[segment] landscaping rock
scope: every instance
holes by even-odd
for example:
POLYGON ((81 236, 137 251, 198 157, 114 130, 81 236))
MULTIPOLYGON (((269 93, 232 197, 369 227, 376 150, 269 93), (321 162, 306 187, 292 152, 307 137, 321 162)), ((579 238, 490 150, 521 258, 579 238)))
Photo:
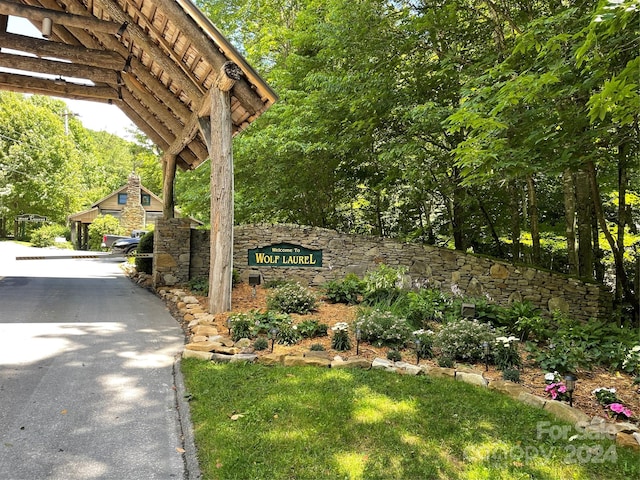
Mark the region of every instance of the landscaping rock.
POLYGON ((196 318, 191 314, 189 313, 185 313, 183 316, 183 320, 186 322, 190 322, 194 320, 196 318))
POLYGON ((192 331, 194 335, 214 336, 218 334, 218 331, 216 327, 205 325, 199 325, 195 327, 194 327, 192 331))
POLYGON ((432 367, 427 365, 420 367, 426 375, 437 378, 443 378, 445 377, 450 378, 454 378, 456 373, 455 369, 451 368, 436 367, 432 367))
MULTIPOLYGON (((521 402, 528 405, 543 409, 546 403, 546 399, 526 392, 521 392, 516 398, 521 402)), ((490 389, 491 384, 490 382, 489 387, 490 389)))
POLYGON ((241 349, 249 347, 251 344, 251 340, 247 338, 243 338, 235 342, 233 346, 234 346, 241 349))
POLYGON ((229 355, 232 355, 239 354, 241 350, 239 348, 235 347, 227 347, 216 342, 209 342, 215 345, 212 349, 213 352, 218 353, 229 355))
POLYGON ((375 358, 371 365, 372 370, 373 369, 382 369, 387 371, 396 372, 397 370, 394 365, 394 362, 391 361, 386 359, 379 358, 375 358))
POLYGON ((318 358, 323 359, 330 360, 330 355, 328 352, 324 351, 307 351, 303 353, 304 358, 305 357, 312 358, 318 358))
POLYGON ((186 304, 198 304, 199 306, 199 302, 197 298, 193 296, 185 296, 182 298, 182 302, 183 302, 186 304))
POLYGON ((284 356, 284 366, 309 366, 326 367, 326 368, 330 367, 330 360, 326 359, 310 357, 296 356, 284 356))
POLYGON ((616 437, 616 445, 619 446, 631 448, 635 450, 640 450, 640 444, 637 439, 633 434, 623 433, 625 432, 619 432, 616 437))
POLYGON ((635 432, 640 432, 640 429, 635 425, 631 423, 627 422, 615 422, 617 423, 613 423, 613 425, 618 432, 622 432, 631 434, 635 432))
POLYGON ((210 359, 214 362, 219 363, 227 363, 231 362, 233 355, 229 355, 218 353, 212 353, 212 358, 210 359))
POLYGON ((193 342, 185 345, 185 349, 190 350, 196 351, 211 352, 218 348, 225 348, 222 345, 216 342, 206 341, 200 342, 193 342))
POLYGON ((279 354, 271 353, 261 356, 259 359, 259 363, 266 365, 279 365, 283 364, 285 355, 283 354, 279 354))
POLYGON ((188 328, 191 329, 199 325, 200 324, 200 320, 196 319, 192 320, 191 320, 188 325, 188 328))
POLYGON ((525 388, 515 383, 509 381, 503 380, 496 380, 490 382, 488 386, 489 390, 494 390, 507 395, 513 398, 517 398, 524 393, 528 393, 525 388))
POLYGON ((331 368, 346 369, 350 368, 354 368, 371 369, 371 363, 365 358, 355 356, 357 357, 351 357, 344 361, 341 357, 336 357, 331 363, 331 368))
POLYGON ((254 363, 258 360, 258 356, 254 354, 251 354, 241 353, 239 354, 233 355, 230 360, 231 363, 245 362, 246 363, 254 363))
POLYGON ((404 362, 395 362, 394 366, 400 374, 411 375, 417 375, 422 374, 422 369, 417 365, 411 364, 404 362))
POLYGON ((570 405, 554 400, 548 400, 545 404, 544 409, 548 411, 560 419, 571 423, 575 425, 580 422, 589 422, 590 418, 584 413, 579 410, 569 406, 570 405))
POLYGON ((185 349, 182 354, 182 358, 196 358, 202 360, 208 361, 212 359, 213 354, 209 352, 197 351, 193 350, 185 349))
POLYGON ((481 375, 473 373, 460 372, 456 372, 455 377, 456 380, 471 384, 477 386, 486 387, 488 383, 486 379, 481 375))
POLYGON ((210 339, 209 338, 209 337, 201 335, 194 335, 193 337, 192 335, 191 342, 193 343, 197 343, 204 342, 210 339))

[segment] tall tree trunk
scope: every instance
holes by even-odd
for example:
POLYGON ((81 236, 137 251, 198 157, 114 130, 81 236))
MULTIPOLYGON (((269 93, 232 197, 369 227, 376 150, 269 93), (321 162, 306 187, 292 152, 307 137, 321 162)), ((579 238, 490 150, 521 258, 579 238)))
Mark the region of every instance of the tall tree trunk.
POLYGON ((466 248, 466 240, 464 234, 464 226, 466 214, 465 210, 466 206, 466 188, 462 186, 458 168, 456 166, 452 180, 454 182, 452 214, 452 226, 455 249, 464 251, 466 248))
POLYGON ((535 183, 532 175, 527 175, 527 190, 528 196, 529 216, 530 220, 529 222, 532 239, 532 263, 535 265, 540 265, 541 261, 540 234, 538 220, 538 211, 537 198, 535 188, 535 183))
MULTIPOLYGON (((628 182, 626 161, 627 149, 628 144, 626 142, 618 147, 618 192, 617 239, 617 243, 620 249, 622 249, 622 255, 624 255, 624 249, 625 229, 627 217, 626 212, 626 191, 628 182)), ((618 277, 617 276, 616 289, 616 300, 620 300, 620 294, 622 290, 622 286, 618 277)))
POLYGON ((576 208, 576 204, 574 188, 574 177, 572 172, 567 168, 563 173, 562 179, 563 181, 564 206, 565 212, 565 230, 567 246, 569 270, 569 274, 578 274, 578 259, 576 249, 576 235, 575 230, 576 208))
POLYGON ((592 216, 591 199, 588 173, 581 169, 576 174, 577 227, 578 239, 578 272, 581 277, 589 279, 593 279, 594 263, 593 256, 592 233, 591 222, 592 216))
POLYGON ((521 218, 520 213, 520 203, 519 201, 520 195, 518 191, 516 180, 510 181, 508 186, 509 194, 509 204, 511 216, 511 235, 512 245, 511 249, 512 253, 512 260, 517 262, 520 258, 521 245, 520 241, 521 233, 521 226, 520 222, 521 218))
POLYGON ((615 263, 617 281, 620 283, 623 298, 633 307, 636 320, 640 315, 640 309, 637 298, 635 297, 625 270, 623 260, 623 252, 624 246, 617 245, 613 236, 607 226, 598 185, 595 166, 593 162, 589 161, 586 166, 593 199, 593 205, 598 222, 609 244, 613 254, 615 263))
POLYGON ((489 228, 491 235, 496 247, 498 256, 500 257, 504 257, 504 254, 500 240, 495 228, 494 222, 485 207, 484 203, 481 199, 474 195, 478 204, 479 208, 483 215, 489 228))

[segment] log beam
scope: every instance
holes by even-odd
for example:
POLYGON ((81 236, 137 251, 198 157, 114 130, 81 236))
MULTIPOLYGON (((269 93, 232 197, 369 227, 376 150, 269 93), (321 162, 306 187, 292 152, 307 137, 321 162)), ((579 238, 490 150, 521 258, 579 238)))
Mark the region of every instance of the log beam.
POLYGON ((176 154, 169 154, 165 153, 162 158, 163 164, 163 219, 168 220, 174 218, 174 210, 175 206, 174 195, 174 187, 176 171, 176 154))
POLYGON ((0 53, 0 67, 16 69, 58 76, 87 79, 96 82, 106 83, 112 85, 117 85, 119 80, 115 71, 102 68, 75 64, 52 60, 48 60, 18 55, 10 54, 0 53))
POLYGON ((231 310, 232 277, 233 263, 233 168, 231 103, 229 91, 236 81, 228 77, 223 67, 220 72, 217 83, 220 88, 214 88, 210 91, 211 105, 210 113, 211 131, 211 145, 209 151, 211 166, 210 187, 211 195, 211 213, 209 291, 209 312, 215 314, 231 310))
POLYGON ((21 93, 28 93, 60 97, 79 100, 89 100, 101 102, 109 102, 118 99, 118 92, 112 88, 108 87, 90 86, 76 84, 60 80, 49 80, 23 75, 4 73, 0 72, 0 90, 6 90, 21 93))
POLYGON ((42 57, 48 57, 57 58, 70 61, 76 64, 98 67, 118 71, 124 70, 127 61, 119 54, 111 51, 93 49, 50 41, 43 40, 16 34, 4 33, 0 32, 0 47, 33 54, 42 57))
POLYGON ((59 24, 70 27, 75 27, 92 31, 98 31, 113 35, 117 35, 123 23, 114 22, 102 20, 92 16, 81 16, 44 8, 31 6, 12 2, 5 0, 0 0, 0 14, 7 15, 11 15, 28 19, 31 21, 42 22, 43 18, 48 18, 52 20, 54 24, 59 24))

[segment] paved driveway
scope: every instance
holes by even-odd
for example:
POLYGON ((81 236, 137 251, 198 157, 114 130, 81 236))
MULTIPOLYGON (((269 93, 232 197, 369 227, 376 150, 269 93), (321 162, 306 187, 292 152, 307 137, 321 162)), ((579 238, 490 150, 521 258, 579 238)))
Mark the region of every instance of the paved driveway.
MULTIPOLYGON (((183 333, 162 302, 152 294, 132 284, 122 273, 115 259, 14 261, 16 255, 42 255, 38 250, 0 241, 0 480, 187 479, 182 454, 182 442, 173 377, 174 359, 183 346, 183 333)), ((45 250, 46 256, 63 253, 45 250)))

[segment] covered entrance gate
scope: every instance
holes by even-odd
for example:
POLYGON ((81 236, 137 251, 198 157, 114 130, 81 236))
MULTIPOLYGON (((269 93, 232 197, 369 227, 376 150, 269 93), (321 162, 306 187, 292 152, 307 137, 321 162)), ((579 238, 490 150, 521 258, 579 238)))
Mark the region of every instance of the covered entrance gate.
POLYGON ((0 73, 0 89, 115 104, 154 142, 163 150, 163 218, 171 224, 174 209, 173 188, 176 169, 194 169, 209 158, 212 162, 211 187, 211 225, 210 310, 215 313, 230 309, 231 299, 233 196, 232 137, 245 128, 276 101, 276 95, 202 13, 188 0, 0 0, 0 67, 22 70, 26 73, 0 73), (8 16, 25 17, 41 30, 44 40, 7 33, 8 16), (54 75, 57 79, 49 80, 26 72, 54 75), (94 85, 78 82, 73 79, 89 79, 94 85))

